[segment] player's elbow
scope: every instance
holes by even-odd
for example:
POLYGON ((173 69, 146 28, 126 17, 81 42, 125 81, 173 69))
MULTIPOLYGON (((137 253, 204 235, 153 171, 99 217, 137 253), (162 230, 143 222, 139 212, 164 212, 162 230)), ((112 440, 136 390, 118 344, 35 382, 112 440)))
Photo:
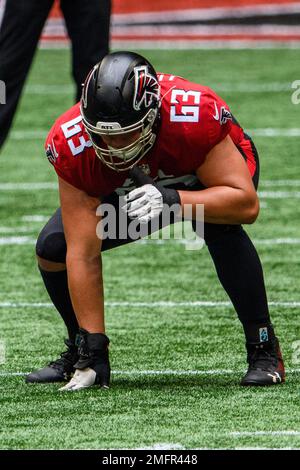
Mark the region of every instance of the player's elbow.
POLYGON ((252 196, 247 198, 247 204, 245 204, 243 217, 244 219, 243 223, 246 224, 253 224, 256 220, 259 214, 259 201, 257 196, 255 192, 255 195, 252 196))

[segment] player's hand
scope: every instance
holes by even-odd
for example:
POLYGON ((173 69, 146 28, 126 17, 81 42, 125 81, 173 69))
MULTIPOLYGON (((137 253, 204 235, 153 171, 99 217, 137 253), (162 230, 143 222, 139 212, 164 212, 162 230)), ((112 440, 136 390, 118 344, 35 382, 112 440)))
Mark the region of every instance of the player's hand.
POLYGON ((64 386, 59 389, 61 391, 77 391, 99 384, 101 388, 108 389, 109 387, 109 374, 110 372, 108 364, 105 371, 104 369, 103 372, 102 377, 99 376, 94 369, 90 368, 80 369, 76 369, 76 370, 71 380, 64 386), (101 381, 100 383, 98 382, 99 378, 101 381))
POLYGON ((126 203, 123 208, 131 219, 140 221, 138 222, 142 224, 147 223, 154 218, 160 215, 163 209, 163 198, 161 193, 153 184, 147 184, 142 186, 131 191, 125 198, 126 203))
POLYGON ((109 338, 104 334, 89 334, 86 330, 80 329, 80 342, 78 350, 79 354, 79 359, 74 366, 76 370, 73 377, 64 387, 60 388, 60 391, 77 391, 94 385, 98 385, 102 388, 108 389, 109 387, 111 369, 110 368, 108 347, 109 343, 109 338))
POLYGON ((124 199, 126 203, 123 208, 130 218, 136 220, 141 224, 145 224, 157 217, 162 213, 164 205, 172 206, 176 204, 180 205, 180 198, 178 193, 176 190, 162 187, 155 183, 152 178, 144 174, 138 167, 134 167, 130 172, 130 176, 138 187, 127 194, 124 199))

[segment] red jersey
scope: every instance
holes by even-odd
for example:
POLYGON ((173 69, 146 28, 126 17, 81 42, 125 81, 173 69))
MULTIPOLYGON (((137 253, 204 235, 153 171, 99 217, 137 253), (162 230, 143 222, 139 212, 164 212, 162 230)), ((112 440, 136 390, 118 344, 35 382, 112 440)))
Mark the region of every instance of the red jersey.
MULTIPOLYGON (((150 170, 150 174, 156 181, 163 180, 165 184, 183 182, 187 188, 197 182, 196 169, 203 164, 207 155, 211 149, 229 135, 245 157, 251 176, 255 173, 256 165, 250 142, 245 136, 242 128, 233 120, 227 104, 209 88, 169 74, 158 74, 158 78, 161 88, 161 95, 160 122, 155 143, 138 165, 147 164, 150 170)), ((132 188, 132 182, 128 178, 128 171, 117 172, 107 167, 97 156, 87 133, 84 128, 80 113, 79 102, 58 118, 50 131, 45 144, 47 156, 60 177, 77 188, 84 191, 91 196, 102 198, 115 191, 121 194, 132 188)))

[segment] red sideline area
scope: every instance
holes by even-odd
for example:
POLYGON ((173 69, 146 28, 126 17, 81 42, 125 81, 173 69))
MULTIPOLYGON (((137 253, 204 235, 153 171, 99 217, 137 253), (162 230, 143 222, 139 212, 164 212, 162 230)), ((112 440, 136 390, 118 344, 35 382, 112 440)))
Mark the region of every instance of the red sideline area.
MULTIPOLYGON (((111 37, 112 48, 117 46, 126 48, 126 44, 137 47, 141 44, 151 46, 158 47, 164 44, 172 44, 175 48, 179 43, 189 45, 211 42, 216 42, 228 44, 233 43, 256 43, 300 43, 300 26, 274 25, 271 30, 269 25, 260 24, 250 27, 242 27, 238 25, 219 26, 199 25, 192 27, 185 26, 177 27, 175 21, 183 15, 187 18, 200 18, 212 15, 219 15, 229 17, 234 11, 242 15, 250 10, 254 12, 271 11, 278 15, 282 12, 292 11, 300 14, 300 0, 217 0, 213 2, 206 0, 138 0, 113 0, 113 7, 111 37), (162 17, 167 18, 168 26, 160 25, 161 12, 165 13, 162 17), (140 20, 144 25, 138 24, 140 20)), ((68 41, 65 31, 64 24, 59 5, 59 0, 56 0, 42 37, 42 45, 65 45, 68 41)))
POLYGON ((226 7, 230 8, 237 7, 248 7, 254 5, 281 4, 286 4, 299 3, 299 0, 275 0, 271 1, 261 0, 216 0, 212 2, 208 0, 141 0, 138 2, 135 0, 113 0, 113 13, 118 14, 123 14, 141 12, 154 12, 191 9, 208 8, 222 8, 226 7))

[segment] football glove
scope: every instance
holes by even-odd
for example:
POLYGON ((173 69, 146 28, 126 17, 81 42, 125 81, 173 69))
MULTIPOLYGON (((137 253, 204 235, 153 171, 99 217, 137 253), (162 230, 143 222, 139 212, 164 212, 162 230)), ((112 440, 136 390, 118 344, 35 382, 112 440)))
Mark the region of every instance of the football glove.
POLYGON ((127 213, 130 218, 138 221, 139 223, 144 224, 157 217, 162 213, 164 205, 166 205, 170 207, 176 204, 180 206, 180 198, 179 194, 175 189, 165 188, 158 184, 154 183, 151 177, 144 174, 139 167, 135 167, 130 171, 129 175, 132 179, 137 187, 137 188, 129 192, 124 198, 126 204, 123 206, 123 210, 127 213))
POLYGON ((74 366, 76 370, 72 379, 63 387, 59 389, 62 391, 75 391, 87 388, 93 385, 98 385, 102 388, 109 389, 110 375, 110 369, 108 349, 109 339, 105 334, 99 333, 90 333, 83 329, 79 329, 79 345, 78 347, 79 359, 74 366))

